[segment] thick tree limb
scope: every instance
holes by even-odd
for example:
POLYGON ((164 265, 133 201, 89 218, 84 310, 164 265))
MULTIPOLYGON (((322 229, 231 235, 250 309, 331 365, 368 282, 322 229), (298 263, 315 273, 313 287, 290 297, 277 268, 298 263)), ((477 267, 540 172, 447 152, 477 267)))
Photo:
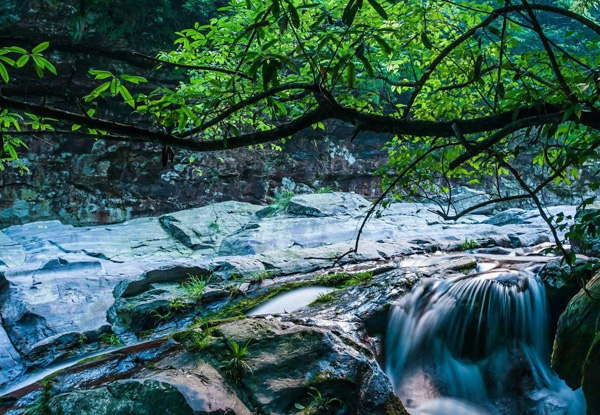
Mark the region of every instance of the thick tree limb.
MULTIPOLYGON (((564 116, 564 108, 554 105, 525 107, 515 115, 514 111, 508 111, 503 113, 466 120, 436 121, 406 120, 393 117, 366 113, 345 107, 330 101, 323 100, 317 109, 311 111, 304 115, 269 130, 250 133, 225 139, 207 141, 187 139, 162 132, 96 118, 89 118, 80 114, 31 103, 13 100, 0 95, 0 107, 30 112, 42 117, 53 118, 99 130, 122 137, 122 141, 139 142, 149 142, 172 147, 202 152, 230 149, 275 141, 288 137, 319 122, 329 119, 336 119, 354 124, 364 131, 423 137, 455 137, 455 127, 465 135, 499 130, 489 139, 477 145, 451 163, 452 168, 486 150, 508 134, 526 127, 561 122, 564 116)), ((579 123, 600 130, 600 112, 590 109, 582 114, 579 123)))
MULTIPOLYGON (((508 123, 485 141, 475 144, 471 149, 455 159, 450 164, 450 168, 454 169, 463 163, 473 158, 489 149, 501 140, 510 134, 524 128, 549 124, 557 124, 562 122, 564 117, 563 113, 558 112, 556 113, 550 113, 529 117, 525 117, 512 122, 508 123)), ((582 124, 596 129, 600 129, 600 112, 591 109, 589 112, 583 113, 580 122, 582 124)))

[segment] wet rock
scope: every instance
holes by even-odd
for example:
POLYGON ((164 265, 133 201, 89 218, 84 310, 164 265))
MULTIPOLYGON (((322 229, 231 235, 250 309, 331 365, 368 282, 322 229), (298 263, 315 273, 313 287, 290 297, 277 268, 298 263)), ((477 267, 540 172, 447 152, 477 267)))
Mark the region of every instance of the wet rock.
MULTIPOLYGON (((406 414, 399 400, 394 393, 388 380, 374 360, 365 357, 365 350, 361 351, 359 345, 348 345, 329 331, 286 323, 265 322, 255 318, 219 326, 219 333, 227 341, 233 340, 242 345, 249 342, 247 362, 253 373, 244 376, 243 383, 245 389, 254 405, 266 413, 280 414, 294 412, 295 404, 309 405, 312 399, 308 394, 308 385, 316 388, 327 399, 339 398, 345 405, 337 412, 334 404, 330 409, 331 413, 356 414, 406 414)), ((223 359, 227 359, 226 347, 215 345, 207 350, 223 359)))
POLYGON ((249 415, 253 413, 234 392, 234 388, 229 385, 225 376, 209 364, 201 360, 197 356, 185 353, 166 358, 155 364, 155 370, 149 370, 139 375, 141 379, 151 379, 175 387, 184 397, 194 414, 219 415, 231 414, 240 415, 249 415))
MULTIPOLYGON (((464 186, 459 186, 453 190, 453 207, 455 212, 459 213, 468 208, 477 204, 488 201, 490 197, 486 192, 474 189, 464 186)), ((493 212, 494 207, 492 204, 476 210, 477 213, 489 213, 493 212)))
POLYGON ((526 210, 515 208, 511 208, 497 214, 490 218, 482 222, 498 226, 502 226, 510 224, 522 224, 526 221, 528 214, 526 210))
POLYGON ((141 294, 149 289, 152 284, 161 283, 181 283, 192 276, 205 277, 210 274, 210 270, 204 266, 189 264, 169 264, 145 272, 135 278, 122 281, 114 288, 114 297, 129 297, 141 294))
MULTIPOLYGON (((327 330, 285 322, 269 322, 262 319, 247 319, 220 325, 210 333, 212 339, 204 349, 188 352, 173 346, 173 342, 161 343, 157 341, 112 353, 61 371, 48 382, 33 389, 12 393, 14 413, 21 413, 37 399, 46 399, 51 415, 80 414, 84 415, 143 414, 222 414, 249 415, 253 413, 290 414, 298 412, 297 405, 311 406, 313 399, 308 393, 318 391, 330 403, 328 413, 350 415, 407 415, 390 383, 368 351, 353 341, 341 338, 327 330), (241 345, 248 345, 248 354, 242 358, 249 370, 241 373, 241 381, 225 368, 232 357, 228 344, 234 341, 241 345)), ((183 336, 185 344, 191 348, 194 339, 183 336)))
MULTIPOLYGON (((582 290, 571 300, 559 320, 552 356, 552 366, 559 375, 570 387, 575 389, 582 386, 582 371, 590 350, 598 331, 598 324, 600 313, 600 301, 596 300, 600 297, 600 274, 598 274, 585 285, 589 294, 582 290)), ((593 360, 596 354, 590 355, 591 360, 587 363, 589 367, 593 367, 599 363, 593 360)))
POLYGON ((10 283, 10 288, 6 290, 1 299, 0 310, 5 329, 12 342, 21 354, 28 356, 31 364, 46 364, 47 360, 63 356, 69 351, 67 345, 73 345, 79 343, 79 334, 92 336, 94 332, 101 330, 107 325, 106 317, 97 311, 107 309, 113 303, 109 296, 112 288, 111 278, 105 275, 105 271, 99 261, 68 261, 61 258, 44 263, 40 268, 13 270, 4 271, 6 278, 10 283), (56 339, 56 347, 49 348, 48 339, 56 339))
MULTIPOLYGON (((285 250, 293 247, 302 248, 310 248, 350 241, 354 238, 357 232, 357 222, 348 218, 328 217, 306 218, 291 217, 279 220, 275 218, 269 218, 260 222, 244 228, 226 238, 218 251, 219 255, 249 255, 263 253, 276 250, 285 250)), ((364 238, 374 240, 396 240, 401 239, 400 233, 392 227, 384 226, 376 220, 368 223, 363 232, 364 238)))

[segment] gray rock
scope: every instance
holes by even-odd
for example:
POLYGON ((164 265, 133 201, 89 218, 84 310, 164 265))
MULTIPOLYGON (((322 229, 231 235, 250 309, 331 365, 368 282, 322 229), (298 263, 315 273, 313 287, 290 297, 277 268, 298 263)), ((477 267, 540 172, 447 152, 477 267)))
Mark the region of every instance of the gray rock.
POLYGON ((151 379, 175 387, 184 397, 194 414, 212 414, 219 415, 224 414, 249 415, 253 413, 234 392, 223 375, 210 365, 194 356, 186 353, 166 358, 155 365, 158 371, 149 371, 141 374, 140 379, 151 379))
POLYGON ((242 227, 248 222, 254 218, 254 214, 262 208, 259 206, 240 202, 231 201, 183 211, 159 217, 159 220, 164 229, 176 239, 189 248, 194 250, 203 249, 214 249, 219 246, 223 236, 228 234, 242 227))
MULTIPOLYGON (((234 274, 241 275, 240 281, 248 282, 256 275, 272 274, 282 276, 312 272, 321 269, 352 248, 368 204, 362 197, 352 194, 333 193, 293 197, 288 212, 262 218, 255 214, 260 207, 244 203, 227 202, 192 210, 177 212, 157 218, 136 219, 120 224, 77 228, 54 221, 11 227, 0 232, 0 312, 10 341, 25 359, 24 364, 46 365, 53 360, 83 353, 88 346, 85 340, 106 332, 110 323, 115 324, 113 330, 128 336, 127 330, 174 329, 190 320, 182 313, 168 321, 154 322, 149 316, 162 314, 174 299, 180 283, 191 274, 207 276, 212 272, 213 293, 220 293, 234 274), (156 284, 170 284, 171 289, 161 291, 156 284)), ((343 257, 341 265, 387 260, 416 253, 460 250, 465 242, 474 240, 479 247, 505 247, 533 245, 548 239, 548 229, 535 210, 522 212, 523 223, 500 226, 482 222, 486 217, 470 216, 455 222, 444 222, 425 205, 398 203, 376 213, 362 231, 359 252, 343 257)), ((243 290, 253 290, 255 285, 243 284, 243 290)), ((552 214, 567 207, 550 208, 552 214)))
POLYGON ((2 388, 20 375, 23 371, 24 367, 20 356, 14 348, 3 327, 1 325, 0 328, 0 388, 2 388))
POLYGON ((311 194, 295 196, 291 198, 287 210, 288 213, 298 216, 318 217, 333 216, 345 216, 356 217, 367 212, 365 211, 372 204, 362 196, 356 194, 337 192, 332 193, 311 194))
MULTIPOLYGON (((10 283, 10 288, 4 292, 0 309, 5 328, 12 342, 22 354, 27 355, 34 361, 43 355, 38 349, 48 347, 44 340, 50 338, 60 339, 62 335, 75 332, 83 334, 100 330, 107 324, 105 312, 113 301, 110 296, 114 284, 106 274, 100 261, 86 261, 73 262, 59 258, 46 262, 41 268, 31 269, 6 270, 4 275, 10 283)), ((61 346, 55 351, 61 356, 61 346)))
POLYGON ((168 264, 149 270, 134 278, 121 281, 114 289, 114 294, 115 298, 122 297, 129 297, 141 294, 149 289, 152 284, 161 283, 180 283, 192 276, 197 276, 202 277, 209 276, 210 272, 208 268, 199 265, 191 264, 168 264))

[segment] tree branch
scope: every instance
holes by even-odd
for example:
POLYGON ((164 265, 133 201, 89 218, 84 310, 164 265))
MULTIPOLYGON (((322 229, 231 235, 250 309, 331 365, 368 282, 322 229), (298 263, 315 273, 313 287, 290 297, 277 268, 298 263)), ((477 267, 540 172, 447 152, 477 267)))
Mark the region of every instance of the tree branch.
POLYGON ((133 52, 133 55, 162 64, 181 68, 185 69, 215 72, 239 76, 249 80, 253 79, 242 72, 223 68, 208 66, 185 64, 176 63, 167 61, 137 52, 133 52))

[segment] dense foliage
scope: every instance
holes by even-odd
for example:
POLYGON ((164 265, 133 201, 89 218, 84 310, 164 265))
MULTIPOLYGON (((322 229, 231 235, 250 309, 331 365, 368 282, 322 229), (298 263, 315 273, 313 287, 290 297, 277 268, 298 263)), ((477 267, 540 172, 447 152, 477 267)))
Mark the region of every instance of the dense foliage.
MULTIPOLYGON (((559 6, 522 0, 485 1, 417 0, 395 1, 373 0, 320 1, 294 0, 233 0, 210 22, 179 31, 174 50, 162 53, 156 59, 162 69, 186 68, 188 76, 176 89, 160 88, 148 94, 136 93, 134 87, 145 79, 130 75, 99 71, 92 72, 99 86, 85 97, 87 114, 74 114, 37 103, 0 99, 3 110, 4 161, 16 161, 15 148, 23 144, 15 133, 26 124, 28 130, 50 129, 49 121, 65 134, 103 135, 113 140, 154 142, 166 148, 175 147, 204 151, 268 144, 272 146, 307 127, 326 129, 326 120, 339 119, 357 127, 352 140, 369 131, 391 134, 385 196, 426 198, 438 202, 440 216, 454 219, 465 213, 452 210, 452 182, 459 179, 476 184, 488 179, 496 198, 484 203, 531 198, 549 224, 558 224, 544 212, 539 193, 547 184, 578 180, 582 166, 597 163, 600 122, 600 32, 593 1, 564 2, 559 6), (153 125, 149 128, 106 121, 94 104, 118 96, 153 125), (522 189, 518 193, 501 187, 502 176, 510 176, 522 189), (527 176, 534 167, 546 175, 541 183, 532 183, 527 176)), ((52 69, 34 54, 8 48, 0 58, 9 66, 23 66, 30 55, 39 72, 52 69)), ((598 186, 597 173, 593 168, 589 184, 594 191, 598 186)), ((2 71, 5 82, 9 74, 2 71)))

